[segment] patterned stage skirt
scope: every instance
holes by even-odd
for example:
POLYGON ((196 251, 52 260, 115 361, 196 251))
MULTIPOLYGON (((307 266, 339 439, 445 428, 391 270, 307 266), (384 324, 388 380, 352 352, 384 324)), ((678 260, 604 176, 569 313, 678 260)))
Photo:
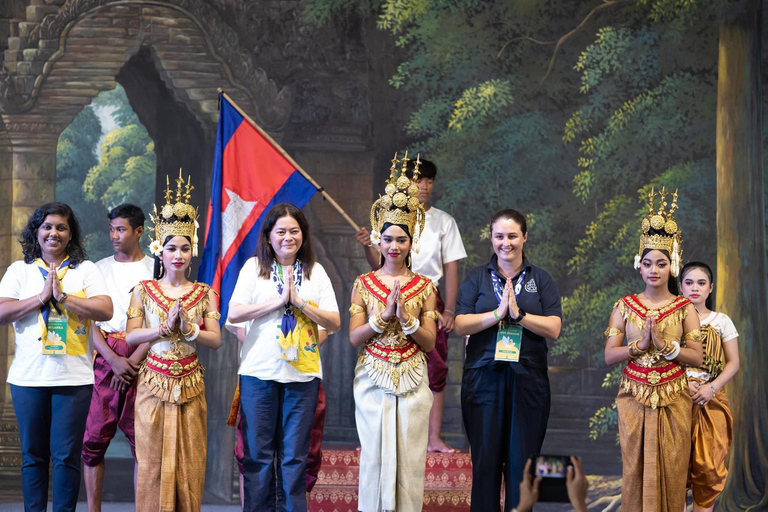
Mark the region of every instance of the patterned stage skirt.
POLYGON ((690 437, 692 400, 687 392, 681 392, 672 402, 654 409, 639 402, 631 392, 621 387, 617 399, 620 439, 623 467, 622 494, 622 510, 650 512, 681 512, 686 504, 686 485, 690 455, 690 443, 683 441, 690 437))
POLYGON ((150 352, 140 370, 135 409, 136 454, 138 465, 136 500, 136 512, 197 512, 201 509, 206 466, 207 432, 207 408, 202 366, 198 361, 196 353, 179 360, 168 360, 150 352))
POLYGON ((356 408, 355 416, 361 445, 358 508, 363 512, 384 511, 405 511, 416 512, 422 510, 423 503, 429 416, 433 398, 426 378, 422 378, 413 390, 402 396, 398 396, 379 387, 370 376, 363 362, 358 362, 355 370, 354 393, 356 408))

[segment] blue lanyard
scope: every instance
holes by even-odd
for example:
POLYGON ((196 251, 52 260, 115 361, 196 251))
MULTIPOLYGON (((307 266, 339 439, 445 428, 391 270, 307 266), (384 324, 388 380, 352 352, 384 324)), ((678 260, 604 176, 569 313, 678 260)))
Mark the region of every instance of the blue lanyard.
MULTIPOLYGON (((498 301, 499 305, 503 296, 503 289, 504 287, 501 282, 501 279, 498 274, 494 269, 491 269, 491 276, 494 292, 498 301)), ((520 275, 514 287, 514 292, 516 301, 518 301, 522 288, 525 279, 526 271, 524 270, 520 275)))

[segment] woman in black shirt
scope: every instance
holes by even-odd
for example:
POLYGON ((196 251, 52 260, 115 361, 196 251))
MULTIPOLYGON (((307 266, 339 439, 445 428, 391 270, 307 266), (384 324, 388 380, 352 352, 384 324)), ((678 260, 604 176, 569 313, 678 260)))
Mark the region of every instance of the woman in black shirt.
POLYGON ((461 399, 464 424, 472 450, 473 476, 471 511, 485 511, 498 509, 502 473, 506 484, 505 511, 510 511, 519 499, 519 486, 526 460, 540 451, 546 430, 550 406, 550 392, 547 371, 547 338, 556 339, 561 331, 561 300, 555 284, 547 272, 530 264, 525 257, 523 248, 527 238, 527 226, 524 216, 515 210, 502 210, 492 217, 490 233, 494 254, 490 262, 470 271, 460 288, 456 307, 456 330, 461 335, 469 335, 464 368, 461 399))

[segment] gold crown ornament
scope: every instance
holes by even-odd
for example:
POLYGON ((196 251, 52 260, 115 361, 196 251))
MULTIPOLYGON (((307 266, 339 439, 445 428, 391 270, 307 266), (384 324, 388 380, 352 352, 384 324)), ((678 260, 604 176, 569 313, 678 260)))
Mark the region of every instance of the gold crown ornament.
POLYGON ((173 203, 173 192, 170 188, 170 182, 168 175, 165 195, 165 203, 158 213, 157 205, 153 205, 153 213, 149 214, 151 220, 156 226, 148 228, 156 234, 149 247, 152 254, 159 257, 162 252, 163 243, 167 237, 182 236, 189 237, 192 242, 192 255, 197 256, 197 247, 198 243, 197 230, 199 226, 197 209, 189 203, 191 191, 195 188, 191 184, 191 175, 188 179, 186 185, 180 168, 179 176, 176 180, 176 201, 173 203))
POLYGON ((417 182, 419 178, 419 167, 421 163, 418 156, 414 162, 413 179, 409 179, 406 173, 408 161, 407 150, 402 160, 398 160, 396 152, 392 161, 390 177, 386 182, 385 194, 377 199, 372 206, 370 217, 372 230, 371 235, 372 243, 379 245, 383 225, 387 223, 405 225, 413 239, 412 251, 417 254, 419 250, 419 238, 423 232, 425 221, 425 211, 423 205, 418 199, 419 189, 417 182), (398 163, 402 164, 399 172, 397 168, 398 163))
POLYGON ((649 193, 648 214, 642 221, 642 233, 640 237, 639 249, 634 261, 634 268, 639 269, 643 251, 647 249, 668 251, 671 261, 671 273, 673 277, 678 277, 682 253, 682 242, 681 231, 673 217, 674 213, 678 207, 677 202, 678 196, 677 189, 672 195, 672 203, 670 209, 666 211, 666 193, 664 188, 658 192, 654 192, 653 187, 649 193), (658 209, 654 209, 654 195, 659 195, 659 202, 658 209), (651 229, 656 230, 654 234, 650 233, 651 229))

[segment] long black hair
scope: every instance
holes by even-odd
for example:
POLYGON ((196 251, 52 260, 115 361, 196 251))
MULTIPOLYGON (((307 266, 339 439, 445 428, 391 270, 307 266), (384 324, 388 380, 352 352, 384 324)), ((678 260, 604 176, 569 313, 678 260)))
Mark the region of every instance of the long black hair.
POLYGON ((311 276, 311 269, 316 261, 316 257, 311 242, 309 223, 301 210, 291 203, 280 203, 270 209, 259 231, 259 237, 254 255, 258 259, 259 269, 259 276, 265 279, 270 279, 271 265, 276 256, 270 242, 270 234, 276 223, 282 217, 289 216, 297 222, 302 234, 302 243, 297 254, 297 259, 302 261, 302 273, 308 280, 311 276))
POLYGON ((66 251, 70 258, 69 266, 74 268, 87 259, 87 254, 82 242, 81 230, 75 214, 69 205, 59 202, 51 202, 38 207, 29 218, 19 240, 24 256, 24 260, 26 264, 34 263, 36 259, 43 255, 38 241, 38 231, 48 215, 58 215, 66 218, 70 231, 70 239, 66 247, 66 251))
MULTIPOLYGON (((708 275, 709 283, 714 285, 713 277, 713 273, 710 267, 705 263, 696 261, 692 261, 683 266, 680 275, 680 282, 682 283, 687 273, 694 269, 699 269, 703 271, 708 275)), ((714 289, 713 292, 709 294, 705 301, 705 305, 709 310, 714 311, 713 306, 713 299, 714 289)))

